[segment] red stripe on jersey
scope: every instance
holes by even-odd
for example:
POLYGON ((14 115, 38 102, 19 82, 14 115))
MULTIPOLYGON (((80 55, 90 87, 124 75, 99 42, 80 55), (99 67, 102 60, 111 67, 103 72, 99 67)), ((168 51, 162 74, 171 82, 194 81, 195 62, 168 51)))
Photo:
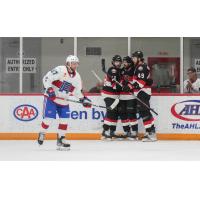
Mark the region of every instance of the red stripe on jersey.
POLYGON ((117 123, 117 120, 114 120, 109 118, 105 118, 104 121, 115 122, 117 123))
POLYGON ((144 125, 148 125, 152 123, 154 120, 154 118, 153 118, 149 120, 144 122, 144 125))
POLYGON ((63 83, 62 81, 58 80, 54 81, 53 80, 52 84, 57 87, 60 88, 63 83))
POLYGON ((67 124, 59 124, 58 129, 65 130, 67 130, 67 124))
POLYGON ((105 94, 115 95, 119 95, 119 92, 109 92, 104 90, 100 91, 105 94))
POLYGON ((130 122, 136 122, 138 120, 136 119, 129 119, 130 122))
POLYGON ((145 81, 141 80, 137 80, 138 82, 144 86, 146 83, 145 81))
POLYGON ((137 77, 136 76, 132 76, 128 78, 129 80, 130 81, 137 80, 137 77))
POLYGON ((126 120, 121 120, 122 123, 126 123, 130 121, 128 119, 126 120))
MULTIPOLYGON (((142 89, 146 88, 150 88, 151 90, 151 87, 149 86, 144 86, 142 89)), ((137 92, 141 90, 141 89, 134 89, 134 92, 137 92)))
POLYGON ((112 83, 112 87, 115 87, 116 85, 116 83, 112 83))

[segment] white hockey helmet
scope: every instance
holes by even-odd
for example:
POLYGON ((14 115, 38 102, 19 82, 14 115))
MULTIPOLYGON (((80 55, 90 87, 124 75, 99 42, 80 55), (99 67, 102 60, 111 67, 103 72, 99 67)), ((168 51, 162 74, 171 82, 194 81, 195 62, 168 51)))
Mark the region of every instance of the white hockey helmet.
POLYGON ((69 63, 74 62, 80 63, 79 62, 79 58, 77 56, 73 55, 69 55, 69 57, 68 55, 66 59, 66 63, 69 62, 69 63))

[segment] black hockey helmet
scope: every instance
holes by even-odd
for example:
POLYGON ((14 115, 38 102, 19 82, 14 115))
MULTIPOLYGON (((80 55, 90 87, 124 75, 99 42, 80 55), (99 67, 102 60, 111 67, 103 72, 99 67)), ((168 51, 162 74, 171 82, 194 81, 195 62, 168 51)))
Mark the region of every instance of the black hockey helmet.
POLYGON ((132 57, 136 57, 142 59, 143 59, 143 52, 141 51, 137 51, 133 53, 132 52, 132 57))
POLYGON ((113 62, 117 61, 122 62, 122 59, 120 55, 116 55, 112 58, 112 62, 113 62))
POLYGON ((130 64, 132 63, 132 61, 131 57, 127 56, 125 56, 124 58, 123 56, 123 61, 125 61, 130 64))

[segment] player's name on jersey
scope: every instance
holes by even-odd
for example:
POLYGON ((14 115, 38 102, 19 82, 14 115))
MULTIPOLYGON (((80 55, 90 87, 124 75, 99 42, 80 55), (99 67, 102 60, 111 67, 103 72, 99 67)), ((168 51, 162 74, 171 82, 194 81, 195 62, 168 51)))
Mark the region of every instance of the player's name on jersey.
MULTIPOLYGON (((20 67, 20 59, 18 58, 6 58, 6 73, 19 73, 20 67)), ((36 73, 36 58, 23 58, 23 73, 36 73)))

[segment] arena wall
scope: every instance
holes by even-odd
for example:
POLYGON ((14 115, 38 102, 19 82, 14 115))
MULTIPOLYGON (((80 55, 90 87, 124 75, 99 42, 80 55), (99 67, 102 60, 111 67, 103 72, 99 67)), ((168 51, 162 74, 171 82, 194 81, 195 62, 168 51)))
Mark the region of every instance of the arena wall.
MULTIPOLYGON (((200 102, 199 95, 169 94, 153 94, 151 101, 151 107, 157 111, 159 115, 155 116, 155 123, 159 140, 200 140, 200 102)), ((42 119, 43 109, 43 94, 0 94, 0 103, 2 106, 0 118, 1 123, 0 130, 0 140, 32 140, 37 138, 37 133, 39 132, 42 119)), ((68 130, 66 134, 68 139, 100 139, 100 134, 102 130, 103 117, 105 114, 105 109, 95 107, 91 108, 85 108, 80 104, 70 102, 70 110, 68 124, 68 130)), ((47 139, 56 139, 56 129, 59 122, 55 121, 47 133, 47 139)), ((102 97, 98 94, 93 94, 95 95, 88 94, 94 103, 100 105, 104 105, 102 97)), ((141 134, 145 131, 142 126, 141 120, 139 120, 139 131, 141 134)), ((117 129, 118 134, 122 132, 121 123, 120 120, 117 129)), ((69 98, 74 99, 74 96, 69 98)))

